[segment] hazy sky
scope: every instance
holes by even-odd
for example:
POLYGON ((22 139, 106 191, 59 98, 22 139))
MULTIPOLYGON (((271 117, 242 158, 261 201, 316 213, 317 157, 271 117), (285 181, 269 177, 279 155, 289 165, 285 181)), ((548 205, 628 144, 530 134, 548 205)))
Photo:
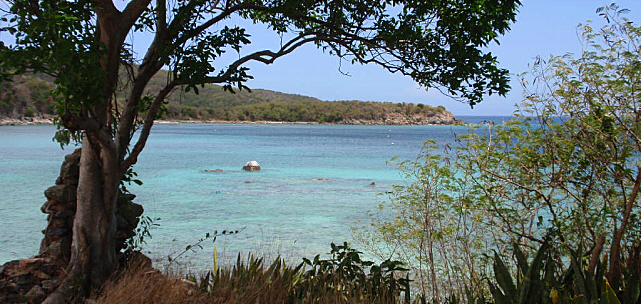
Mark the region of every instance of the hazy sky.
MULTIPOLYGON (((594 20, 596 25, 602 25, 603 21, 596 13, 596 8, 611 3, 600 0, 522 0, 523 4, 510 32, 499 38, 501 45, 493 45, 489 48, 498 58, 501 67, 507 68, 512 74, 511 91, 506 98, 495 96, 488 97, 473 109, 466 104, 455 101, 435 90, 427 91, 419 87, 408 77, 392 74, 375 65, 351 65, 327 54, 310 45, 305 46, 267 66, 260 63, 250 64, 250 74, 256 78, 248 83, 249 88, 258 88, 311 96, 326 100, 356 100, 422 103, 432 105, 442 105, 457 115, 510 115, 514 110, 514 104, 520 102, 522 94, 521 86, 514 75, 528 70, 528 64, 533 62, 536 56, 548 57, 552 55, 560 55, 570 52, 579 53, 580 43, 576 29, 577 25, 589 19, 594 20), (350 75, 346 77, 341 71, 350 75)), ((279 47, 280 38, 262 27, 251 24, 251 22, 229 20, 228 24, 236 22, 248 28, 252 45, 243 50, 243 55, 259 49, 279 47)), ((641 23, 641 0, 618 0, 618 6, 632 10, 627 17, 636 23, 641 23)), ((131 37, 128 42, 133 44, 138 54, 143 54, 151 35, 131 37)), ((117 6, 123 6, 129 1, 115 0, 117 6)), ((228 59, 237 58, 238 54, 227 54, 228 59)), ((1 40, 9 41, 10 37, 0 37, 1 40)), ((6 1, 0 0, 4 6, 6 1)))

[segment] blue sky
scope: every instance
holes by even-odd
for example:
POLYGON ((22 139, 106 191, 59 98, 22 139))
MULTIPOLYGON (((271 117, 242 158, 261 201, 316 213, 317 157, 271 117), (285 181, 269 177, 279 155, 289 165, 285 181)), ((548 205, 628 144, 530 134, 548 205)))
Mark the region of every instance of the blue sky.
MULTIPOLYGON (((457 115, 509 115, 513 113, 515 104, 520 102, 522 94, 521 86, 514 75, 527 71, 536 56, 562 55, 568 52, 579 53, 581 46, 576 29, 577 25, 589 19, 594 20, 596 25, 604 24, 596 12, 596 8, 611 3, 601 0, 522 0, 523 4, 510 32, 499 38, 501 44, 488 47, 498 59, 501 67, 507 68, 512 73, 511 90, 507 97, 489 96, 472 110, 468 105, 455 101, 433 89, 428 91, 419 87, 408 77, 392 74, 375 65, 352 65, 328 54, 311 45, 305 46, 267 66, 261 63, 250 64, 250 74, 255 77, 247 85, 254 89, 266 89, 315 97, 325 100, 355 100, 424 103, 435 106, 442 105, 457 115), (341 71, 350 74, 346 77, 341 71)), ((252 44, 241 52, 245 54, 255 50, 269 48, 274 49, 279 46, 280 40, 278 36, 260 26, 254 25, 249 22, 232 20, 228 23, 238 22, 242 26, 246 26, 251 36, 252 44)), ((641 22, 641 4, 641 0, 618 0, 618 6, 632 10, 626 17, 637 23, 641 22)), ((128 42, 132 43, 141 58, 150 39, 150 35, 131 37, 128 42)), ((117 6, 123 6, 129 1, 115 0, 117 6)), ((226 54, 227 59, 237 58, 238 54, 226 54)), ((10 37, 0 37, 0 40, 9 41, 10 37)), ((6 5, 5 0, 0 0, 1 4, 6 5)))
MULTIPOLYGON (((576 28, 578 24, 590 19, 597 25, 602 24, 602 20, 596 13, 596 8, 611 3, 606 1, 584 0, 524 0, 511 31, 499 39, 501 45, 493 45, 489 48, 498 58, 502 67, 507 68, 512 74, 511 91, 506 98, 491 96, 473 108, 442 95, 436 90, 425 91, 417 86, 410 78, 392 74, 375 65, 350 65, 344 61, 340 69, 352 76, 344 76, 339 70, 339 60, 310 46, 298 50, 294 53, 279 59, 273 65, 251 64, 251 74, 256 78, 248 83, 250 88, 260 88, 311 96, 326 100, 360 100, 422 103, 432 105, 442 105, 457 115, 509 115, 513 113, 515 104, 521 100, 522 92, 521 86, 514 75, 528 70, 528 64, 533 62, 536 56, 562 55, 568 52, 579 53, 581 47, 576 28)), ((621 0, 616 3, 622 8, 627 8, 632 11, 626 16, 636 23, 641 22, 641 4, 640 0, 621 0)), ((267 32, 260 31, 251 38, 255 44, 269 44, 267 32)))

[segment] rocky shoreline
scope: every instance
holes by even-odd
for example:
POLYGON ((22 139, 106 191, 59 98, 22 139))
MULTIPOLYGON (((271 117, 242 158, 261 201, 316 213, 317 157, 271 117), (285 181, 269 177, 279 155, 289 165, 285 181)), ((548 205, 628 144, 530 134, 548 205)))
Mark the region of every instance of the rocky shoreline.
POLYGON ((53 125, 53 117, 25 117, 17 119, 15 118, 9 118, 5 117, 0 119, 0 126, 10 125, 12 126, 35 125, 53 125))
MULTIPOLYGON (((162 119, 154 121, 157 124, 248 124, 284 124, 307 125, 459 125, 465 123, 448 112, 428 117, 421 115, 408 116, 397 113, 389 113, 384 120, 371 120, 349 119, 333 123, 303 122, 269 121, 236 121, 214 120, 200 120, 194 119, 184 120, 162 119)), ((39 117, 32 117, 12 118, 4 117, 0 118, 0 126, 15 126, 38 125, 53 125, 53 116, 41 116, 39 117)))

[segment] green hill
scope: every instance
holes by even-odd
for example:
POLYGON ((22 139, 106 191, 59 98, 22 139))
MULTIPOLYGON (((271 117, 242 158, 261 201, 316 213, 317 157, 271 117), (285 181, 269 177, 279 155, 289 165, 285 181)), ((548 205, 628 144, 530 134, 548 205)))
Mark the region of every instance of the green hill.
MULTIPOLYGON (((201 108, 223 108, 249 104, 280 101, 286 102, 297 101, 322 101, 320 99, 294 94, 289 94, 266 90, 259 89, 251 90, 251 93, 245 90, 241 91, 235 89, 235 94, 223 90, 222 86, 214 85, 206 85, 203 87, 198 86, 198 95, 193 91, 187 92, 177 89, 167 98, 169 105, 177 105, 201 108)), ((167 75, 167 71, 159 71, 150 81, 147 87, 147 92, 153 94, 161 90, 166 83, 167 75)), ((124 94, 118 97, 124 100, 124 94)), ((121 78, 125 80, 126 76, 123 74, 121 78)))
MULTIPOLYGON (((455 122, 453 115, 442 107, 433 107, 421 104, 403 103, 351 101, 324 101, 311 97, 259 89, 238 91, 234 94, 223 90, 221 86, 207 85, 199 90, 199 94, 177 89, 168 98, 167 113, 162 119, 181 120, 258 121, 305 122, 330 123, 372 124, 450 124, 455 122)), ((53 98, 47 93, 53 88, 52 78, 40 75, 23 75, 14 77, 13 82, 0 83, 0 117, 19 119, 27 117, 52 115, 53 98)), ((157 74, 150 82, 147 91, 151 94, 160 90, 166 81, 166 72, 157 74)), ((117 96, 119 101, 124 101, 125 95, 117 96)), ((126 84, 120 85, 125 88, 126 84)))
POLYGON ((40 77, 30 76, 15 76, 12 82, 0 82, 0 117, 18 118, 23 117, 30 117, 38 115, 50 115, 54 114, 52 107, 54 103, 52 97, 48 94, 53 87, 52 81, 40 77))

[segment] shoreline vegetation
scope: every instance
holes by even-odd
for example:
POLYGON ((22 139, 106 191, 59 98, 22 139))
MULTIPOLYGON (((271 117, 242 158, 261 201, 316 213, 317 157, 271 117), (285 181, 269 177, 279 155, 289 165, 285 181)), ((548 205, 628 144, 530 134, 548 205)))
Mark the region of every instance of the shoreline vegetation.
MULTIPOLYGON (((167 97, 161 117, 156 123, 285 124, 329 124, 352 125, 444 125, 463 124, 446 107, 402 102, 397 103, 349 100, 333 101, 325 101, 311 97, 259 89, 237 91, 233 94, 216 85, 205 85, 196 95, 192 90, 188 91, 179 89, 167 97)), ((50 92, 54 87, 52 80, 47 75, 26 75, 14 76, 11 82, 0 83, 0 125, 23 125, 52 124, 56 112, 54 99, 50 92)), ((148 87, 149 94, 159 90, 166 78, 157 74, 148 87)), ((127 90, 125 85, 117 95, 117 108, 121 108, 126 97, 121 93, 127 90)))
MULTIPOLYGON (((356 120, 333 122, 328 123, 324 122, 290 121, 269 121, 265 120, 255 121, 231 121, 219 120, 175 119, 156 120, 154 124, 255 124, 276 125, 280 124, 285 125, 463 125, 470 124, 463 121, 458 118, 454 118, 453 122, 447 123, 421 122, 405 122, 401 123, 384 121, 362 120, 356 120)), ((0 126, 18 126, 41 125, 54 125, 53 116, 42 116, 38 117, 8 118, 4 117, 0 118, 0 126)))

